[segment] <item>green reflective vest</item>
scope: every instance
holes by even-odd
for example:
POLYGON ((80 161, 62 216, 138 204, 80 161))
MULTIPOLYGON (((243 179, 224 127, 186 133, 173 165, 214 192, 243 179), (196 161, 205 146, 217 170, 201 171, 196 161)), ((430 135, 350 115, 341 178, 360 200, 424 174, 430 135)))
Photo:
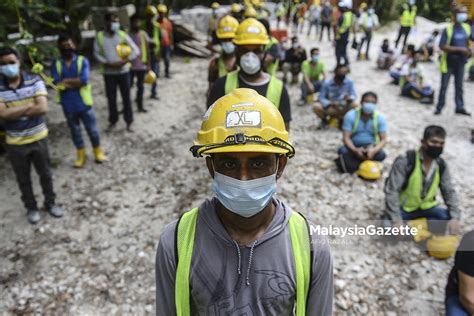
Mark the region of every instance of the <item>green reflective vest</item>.
POLYGON ((226 68, 225 64, 221 56, 217 59, 218 67, 218 74, 219 78, 225 76, 228 72, 226 68))
POLYGON ((416 24, 415 23, 417 12, 417 7, 414 5, 411 10, 410 10, 408 5, 404 4, 403 9, 404 9, 402 14, 400 18, 400 25, 404 27, 412 27, 416 24))
MULTIPOLYGON (((266 67, 266 72, 270 74, 271 76, 275 76, 279 66, 279 61, 277 58, 276 60, 266 67)), ((266 45, 265 50, 268 52, 271 48, 274 45, 278 45, 279 43, 279 41, 275 38, 273 36, 270 38, 270 42, 266 45)))
MULTIPOLYGON (((265 97, 271 101, 278 109, 280 105, 281 96, 283 91, 283 82, 275 77, 276 76, 271 76, 270 81, 268 85, 267 90, 265 97)), ((238 74, 239 70, 234 70, 236 71, 231 72, 226 75, 225 90, 225 94, 227 94, 238 88, 238 74)))
POLYGON ((146 32, 142 30, 140 30, 141 48, 141 59, 142 63, 147 64, 148 58, 148 44, 146 38, 146 32))
MULTIPOLYGON (((190 306, 190 286, 189 282, 191 263, 193 252, 197 221, 198 217, 198 208, 195 208, 182 215, 178 222, 176 230, 176 245, 178 261, 177 263, 175 283, 175 294, 176 316, 187 316, 191 315, 190 306)), ((312 256, 309 225, 301 214, 293 212, 289 219, 288 225, 289 229, 294 258, 294 263, 296 275, 296 316, 302 316, 306 315, 306 309, 307 297, 311 281, 312 256)))
MULTIPOLYGON (((448 68, 447 61, 448 53, 447 53, 443 51, 440 57, 440 69, 441 73, 446 73, 448 72, 448 68)), ((450 24, 446 29, 446 33, 447 37, 446 45, 450 45, 451 43, 452 38, 453 34, 454 24, 450 24)), ((471 28, 468 23, 463 23, 462 26, 467 35, 468 40, 468 42, 471 35, 471 28)))
POLYGON ((436 198, 440 182, 440 174, 439 167, 436 169, 432 183, 426 195, 423 198, 423 176, 420 155, 418 150, 416 153, 415 166, 410 176, 409 177, 407 186, 400 194, 400 202, 401 206, 405 212, 412 212, 418 210, 425 210, 434 207, 439 204, 437 203, 436 198))
POLYGON ((353 21, 353 14, 351 11, 347 11, 343 13, 343 20, 342 24, 339 28, 336 36, 337 38, 335 39, 339 39, 341 36, 343 34, 350 30, 351 25, 352 27, 353 21))
MULTIPOLYGON (((378 144, 380 140, 379 138, 378 125, 378 115, 379 117, 378 111, 374 111, 373 114, 372 121, 373 119, 374 140, 374 144, 378 144)), ((361 108, 360 108, 356 110, 356 115, 354 123, 352 130, 352 134, 353 136, 356 132, 360 121, 361 115, 361 108)))
MULTIPOLYGON (((152 34, 148 34, 151 38, 153 42, 154 46, 152 53, 155 55, 153 56, 158 56, 160 52, 161 45, 160 34, 160 25, 156 21, 152 21, 152 34)), ((142 29, 148 32, 147 23, 148 22, 144 22, 142 25, 142 29)))
MULTIPOLYGON (((91 84, 89 82, 85 85, 81 86, 80 90, 79 88, 80 95, 84 104, 88 106, 93 106, 92 88, 91 84)), ((79 77, 82 71, 84 56, 80 55, 78 55, 76 59, 77 67, 77 73, 78 77, 79 77)), ((55 64, 58 75, 61 79, 62 75, 62 64, 60 59, 57 59, 55 64)), ((61 103, 62 99, 62 93, 61 91, 57 91, 56 96, 56 101, 57 103, 61 103)))

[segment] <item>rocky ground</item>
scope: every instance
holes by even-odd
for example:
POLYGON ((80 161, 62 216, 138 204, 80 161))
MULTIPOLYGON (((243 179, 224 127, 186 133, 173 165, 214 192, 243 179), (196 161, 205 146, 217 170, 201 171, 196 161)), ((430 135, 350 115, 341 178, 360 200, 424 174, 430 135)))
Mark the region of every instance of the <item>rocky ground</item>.
MULTIPOLYGON (((159 79, 160 101, 147 101, 148 113, 135 115, 134 133, 125 133, 125 125, 122 121, 117 130, 109 134, 102 132, 102 142, 110 160, 104 165, 95 165, 91 156, 84 170, 73 170, 74 149, 60 107, 51 102, 48 117, 50 132, 50 148, 54 169, 55 185, 59 201, 67 211, 62 219, 54 219, 46 215, 40 225, 32 226, 27 223, 12 170, 6 156, 0 156, 0 226, 0 312, 10 314, 42 313, 47 314, 145 314, 154 312, 154 257, 156 244, 164 225, 211 194, 209 178, 203 160, 193 158, 189 151, 205 107, 207 60, 175 58, 172 65, 172 80, 159 79)), ((336 293, 335 308, 336 314, 381 315, 434 315, 443 313, 444 286, 453 260, 439 261, 430 258, 411 242, 388 245, 372 238, 359 240, 353 244, 333 243, 336 293)), ((279 185, 279 196, 295 209, 304 212, 312 221, 322 224, 367 224, 378 218, 384 207, 383 179, 368 184, 355 176, 338 174, 332 161, 341 142, 341 133, 336 130, 318 131, 319 123, 309 108, 296 106, 300 94, 298 86, 289 86, 293 113, 291 136, 297 151, 279 185)), ((470 142, 471 118, 455 116, 451 86, 447 108, 441 117, 432 116, 434 108, 400 97, 398 87, 391 85, 387 73, 376 70, 372 61, 353 63, 351 76, 355 81, 358 94, 371 89, 379 94, 379 110, 387 116, 389 127, 388 157, 384 164, 384 179, 396 156, 408 149, 417 147, 424 127, 429 124, 440 124, 448 130, 448 137, 444 156, 449 163, 461 201, 463 213, 463 232, 473 228, 473 146, 470 142)), ((107 113, 102 80, 96 71, 92 77, 99 126, 102 131, 107 123, 107 113)), ((320 43, 302 36, 301 40, 306 47, 320 46, 329 70, 334 66, 333 47, 327 42, 320 43)), ((395 28, 385 28, 373 40, 373 57, 384 36, 395 39, 395 28)), ((465 83, 465 98, 468 110, 474 110, 474 83, 465 83)), ((439 77, 435 63, 425 65, 427 76, 438 90, 439 77)), ((419 41, 434 25, 421 20, 415 40, 419 41)), ((36 175, 34 175, 35 191, 42 202, 36 175)))

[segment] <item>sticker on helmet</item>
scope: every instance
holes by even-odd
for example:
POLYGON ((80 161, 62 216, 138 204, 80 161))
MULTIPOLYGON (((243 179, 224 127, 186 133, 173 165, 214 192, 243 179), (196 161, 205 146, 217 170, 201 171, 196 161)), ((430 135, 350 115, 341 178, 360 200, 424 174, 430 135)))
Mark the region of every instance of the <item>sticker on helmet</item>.
POLYGON ((241 111, 233 111, 227 112, 226 121, 226 128, 243 127, 261 127, 261 111, 247 111, 243 110, 241 111))
POLYGON ((258 27, 254 26, 250 26, 247 28, 247 32, 249 33, 258 34, 260 33, 260 29, 258 27))

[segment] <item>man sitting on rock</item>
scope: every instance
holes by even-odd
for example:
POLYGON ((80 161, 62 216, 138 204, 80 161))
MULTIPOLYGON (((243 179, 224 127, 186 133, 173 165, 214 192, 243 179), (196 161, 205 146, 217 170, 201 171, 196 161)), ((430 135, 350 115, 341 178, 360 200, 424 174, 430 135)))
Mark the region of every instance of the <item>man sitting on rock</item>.
POLYGON ((303 81, 301 85, 301 100, 300 105, 306 104, 308 95, 319 92, 324 81, 326 79, 325 66, 324 62, 320 60, 320 53, 319 48, 312 48, 311 51, 311 59, 304 61, 302 65, 303 81))
POLYGON ((329 118, 335 118, 341 120, 348 111, 358 106, 357 102, 355 102, 357 96, 354 87, 353 81, 346 77, 349 71, 348 65, 338 65, 335 70, 335 78, 326 81, 322 86, 319 98, 319 102, 316 103, 313 109, 314 113, 323 121, 321 127, 325 128, 328 124, 329 118))
POLYGON ((451 180, 450 171, 445 161, 440 156, 444 147, 446 136, 445 130, 439 126, 431 125, 426 128, 421 143, 421 147, 417 150, 411 150, 402 155, 398 156, 393 164, 390 174, 386 182, 384 191, 386 195, 386 216, 395 222, 395 226, 400 226, 402 222, 424 217, 428 219, 431 229, 444 233, 446 229, 445 221, 447 221, 447 227, 450 234, 457 234, 459 230, 460 211, 458 207, 458 198, 451 180), (447 208, 440 205, 436 199, 439 188, 447 208))
POLYGON ((421 56, 420 52, 416 52, 413 59, 410 64, 405 64, 402 68, 401 73, 401 78, 399 83, 401 90, 401 95, 409 97, 418 100, 423 104, 433 104, 434 100, 434 91, 431 86, 425 83, 424 78, 423 69, 419 63, 421 56))
POLYGON ((375 93, 370 91, 363 94, 361 101, 362 106, 356 109, 353 109, 346 113, 342 124, 344 145, 339 150, 339 157, 336 162, 340 171, 352 173, 356 171, 362 161, 367 160, 383 161, 386 155, 383 149, 386 143, 387 132, 385 116, 375 110, 378 98, 375 93))

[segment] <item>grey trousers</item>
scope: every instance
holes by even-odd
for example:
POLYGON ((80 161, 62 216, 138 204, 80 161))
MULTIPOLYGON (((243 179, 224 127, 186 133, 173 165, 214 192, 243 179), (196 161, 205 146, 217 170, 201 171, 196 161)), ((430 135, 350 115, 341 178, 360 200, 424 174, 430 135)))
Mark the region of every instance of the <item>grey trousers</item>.
POLYGON ((45 138, 33 143, 24 145, 7 145, 7 152, 12 164, 21 193, 21 198, 26 209, 29 210, 37 209, 37 204, 35 198, 31 181, 31 165, 33 165, 39 177, 44 197, 44 204, 46 209, 55 204, 55 194, 53 189, 53 185, 47 139, 45 138))

